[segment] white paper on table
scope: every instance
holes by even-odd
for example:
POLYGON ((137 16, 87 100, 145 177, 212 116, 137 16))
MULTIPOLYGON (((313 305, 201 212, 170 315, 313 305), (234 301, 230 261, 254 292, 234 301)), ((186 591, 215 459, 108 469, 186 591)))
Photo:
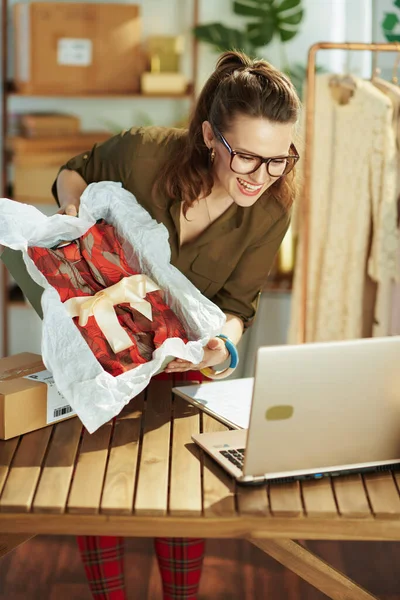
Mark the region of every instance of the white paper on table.
POLYGON ((213 417, 225 424, 236 429, 247 429, 249 425, 252 398, 254 382, 254 378, 244 378, 225 381, 218 381, 196 385, 180 386, 172 388, 174 392, 213 417))

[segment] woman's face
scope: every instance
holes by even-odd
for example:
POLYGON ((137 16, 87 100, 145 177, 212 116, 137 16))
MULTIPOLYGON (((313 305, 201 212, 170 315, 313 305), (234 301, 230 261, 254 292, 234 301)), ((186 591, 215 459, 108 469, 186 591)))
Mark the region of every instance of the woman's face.
MULTIPOLYGON (((237 205, 245 207, 252 206, 260 197, 278 178, 269 176, 265 162, 256 172, 249 174, 239 174, 232 171, 230 167, 231 156, 229 151, 213 130, 209 122, 204 122, 203 127, 203 134, 206 145, 215 150, 215 158, 212 166, 213 170, 215 191, 225 191, 237 205)), ((284 157, 288 155, 293 136, 293 124, 274 123, 266 119, 238 115, 232 122, 230 128, 222 133, 232 150, 247 154, 260 156, 264 158, 277 157, 284 157)))

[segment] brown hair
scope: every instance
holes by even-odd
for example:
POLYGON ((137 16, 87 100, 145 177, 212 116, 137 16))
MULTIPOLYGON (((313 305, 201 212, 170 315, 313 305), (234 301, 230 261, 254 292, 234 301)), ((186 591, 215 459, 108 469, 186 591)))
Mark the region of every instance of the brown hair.
MULTIPOLYGON (((202 126, 203 121, 209 121, 223 133, 238 113, 253 117, 261 117, 277 123, 296 123, 299 113, 300 101, 293 85, 284 74, 264 60, 252 60, 242 52, 230 51, 221 55, 214 71, 205 84, 199 97, 190 122, 188 133, 177 153, 171 155, 163 166, 156 182, 170 198, 181 198, 184 203, 184 213, 198 199, 210 195, 213 185, 213 177, 209 161, 209 151, 203 139, 202 126)), ((270 192, 286 210, 291 206, 295 195, 294 170, 289 175, 281 178, 269 188, 270 192)))

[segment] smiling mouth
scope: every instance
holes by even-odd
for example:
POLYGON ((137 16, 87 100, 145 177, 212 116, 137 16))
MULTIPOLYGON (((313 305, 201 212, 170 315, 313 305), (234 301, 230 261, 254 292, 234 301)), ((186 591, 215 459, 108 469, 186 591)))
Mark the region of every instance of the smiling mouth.
POLYGON ((258 185, 251 184, 244 180, 240 178, 236 178, 241 186, 247 191, 251 193, 255 193, 261 190, 264 184, 258 185))

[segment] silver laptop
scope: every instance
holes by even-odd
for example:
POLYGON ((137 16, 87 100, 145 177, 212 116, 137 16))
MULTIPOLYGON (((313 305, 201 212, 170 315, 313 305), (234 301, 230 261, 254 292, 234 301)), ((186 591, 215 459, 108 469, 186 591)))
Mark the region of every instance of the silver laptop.
POLYGON ((373 470, 400 468, 400 336, 361 340, 259 348, 257 355, 249 430, 236 430, 221 432, 196 434, 191 437, 240 483, 260 483, 266 480, 289 481, 373 470))

